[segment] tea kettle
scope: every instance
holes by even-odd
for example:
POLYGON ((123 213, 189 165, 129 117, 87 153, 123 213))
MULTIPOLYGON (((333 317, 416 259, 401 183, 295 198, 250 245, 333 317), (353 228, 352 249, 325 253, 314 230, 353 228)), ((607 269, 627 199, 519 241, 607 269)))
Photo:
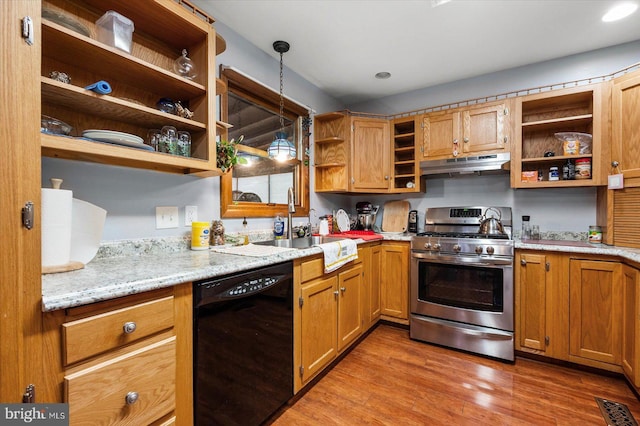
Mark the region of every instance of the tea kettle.
POLYGON ((501 211, 491 207, 486 209, 484 213, 480 218, 480 225, 478 233, 482 234, 491 235, 501 235, 505 233, 503 226, 501 222, 501 211), (498 218, 494 217, 496 216, 487 217, 487 214, 490 210, 498 214, 498 218))

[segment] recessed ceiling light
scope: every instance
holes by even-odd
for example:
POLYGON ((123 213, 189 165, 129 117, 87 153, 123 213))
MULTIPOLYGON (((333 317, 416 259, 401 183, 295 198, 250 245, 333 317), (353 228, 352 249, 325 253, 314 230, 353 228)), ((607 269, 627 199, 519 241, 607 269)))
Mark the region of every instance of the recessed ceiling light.
POLYGON ((391 73, 387 72, 379 72, 375 74, 375 77, 378 79, 387 79, 391 77, 391 73))
POLYGON ((619 20, 624 18, 630 15, 636 11, 639 4, 633 3, 626 2, 628 3, 622 3, 615 6, 610 9, 605 14, 602 18, 602 21, 607 22, 611 22, 619 20))
POLYGON ((431 4, 432 8, 434 8, 449 2, 450 0, 431 0, 431 4))

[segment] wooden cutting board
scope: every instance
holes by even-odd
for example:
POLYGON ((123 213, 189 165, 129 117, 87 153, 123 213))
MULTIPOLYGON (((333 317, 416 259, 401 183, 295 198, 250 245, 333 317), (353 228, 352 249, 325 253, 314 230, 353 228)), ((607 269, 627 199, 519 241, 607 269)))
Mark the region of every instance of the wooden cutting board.
POLYGON ((391 201, 385 203, 383 209, 382 232, 404 232, 407 230, 408 220, 408 213, 410 209, 410 205, 408 201, 391 201))

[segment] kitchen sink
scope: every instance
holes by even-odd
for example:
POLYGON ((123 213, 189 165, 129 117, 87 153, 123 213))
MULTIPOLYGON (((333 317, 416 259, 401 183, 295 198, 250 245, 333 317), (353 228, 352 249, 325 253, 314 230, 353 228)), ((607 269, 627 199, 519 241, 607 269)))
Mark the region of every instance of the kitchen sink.
POLYGON ((345 238, 326 236, 311 236, 313 237, 295 238, 291 241, 287 239, 278 239, 256 242, 252 244, 260 245, 282 247, 302 249, 308 248, 318 244, 333 242, 342 240, 345 238))

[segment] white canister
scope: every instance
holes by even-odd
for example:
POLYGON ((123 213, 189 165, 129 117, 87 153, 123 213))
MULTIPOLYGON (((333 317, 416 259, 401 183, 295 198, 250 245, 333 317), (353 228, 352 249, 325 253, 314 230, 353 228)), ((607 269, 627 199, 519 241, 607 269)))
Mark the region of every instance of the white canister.
POLYGON ((329 226, 328 219, 324 218, 320 220, 319 233, 322 236, 328 235, 329 233, 329 226))

